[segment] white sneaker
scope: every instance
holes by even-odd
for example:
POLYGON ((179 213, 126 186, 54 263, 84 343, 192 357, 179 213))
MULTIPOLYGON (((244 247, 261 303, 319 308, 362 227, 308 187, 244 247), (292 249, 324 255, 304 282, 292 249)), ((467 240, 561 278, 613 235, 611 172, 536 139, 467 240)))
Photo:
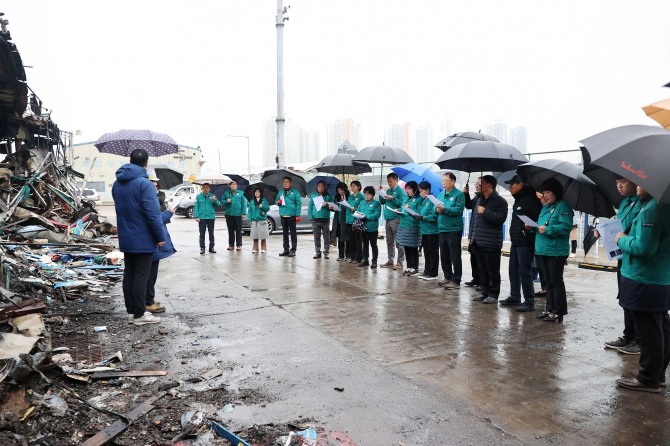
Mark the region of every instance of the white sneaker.
POLYGON ((152 315, 151 313, 147 312, 145 312, 143 316, 139 318, 135 319, 134 317, 133 321, 133 325, 141 325, 158 323, 160 322, 160 318, 152 315))
POLYGON ((134 320, 134 316, 135 315, 132 314, 128 315, 128 318, 127 323, 132 324, 134 320))
POLYGON ((569 255, 569 258, 575 258, 576 256, 576 254, 572 253, 569 255))
POLYGON ((266 250, 261 250, 260 253, 266 253, 266 250))

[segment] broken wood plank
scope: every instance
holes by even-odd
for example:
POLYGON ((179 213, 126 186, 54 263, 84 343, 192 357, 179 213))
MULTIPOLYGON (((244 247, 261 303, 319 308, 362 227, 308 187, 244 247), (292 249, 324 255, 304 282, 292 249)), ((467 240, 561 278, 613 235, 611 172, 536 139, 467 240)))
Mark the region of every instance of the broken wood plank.
POLYGON ((135 421, 145 414, 154 409, 153 404, 167 394, 167 392, 163 392, 155 397, 147 399, 141 404, 133 409, 125 415, 128 421, 118 420, 112 424, 88 439, 83 444, 83 446, 101 446, 112 440, 121 434, 135 421))
POLYGON ((32 299, 23 301, 20 305, 22 307, 19 309, 5 311, 4 313, 7 317, 12 318, 34 313, 42 313, 46 310, 46 306, 45 302, 40 299, 32 299))
POLYGON ((96 372, 92 375, 92 379, 104 379, 124 377, 134 377, 157 376, 164 376, 169 373, 166 371, 148 371, 137 370, 133 371, 120 371, 100 372, 96 372))

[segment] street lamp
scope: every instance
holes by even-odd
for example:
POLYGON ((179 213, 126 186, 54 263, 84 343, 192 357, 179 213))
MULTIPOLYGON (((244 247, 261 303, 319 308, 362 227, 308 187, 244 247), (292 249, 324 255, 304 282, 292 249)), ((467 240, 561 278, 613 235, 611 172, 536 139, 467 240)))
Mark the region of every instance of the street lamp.
POLYGON ((233 138, 246 138, 247 142, 247 148, 248 166, 248 171, 249 179, 251 179, 250 160, 249 136, 239 135, 227 135, 228 137, 233 138))

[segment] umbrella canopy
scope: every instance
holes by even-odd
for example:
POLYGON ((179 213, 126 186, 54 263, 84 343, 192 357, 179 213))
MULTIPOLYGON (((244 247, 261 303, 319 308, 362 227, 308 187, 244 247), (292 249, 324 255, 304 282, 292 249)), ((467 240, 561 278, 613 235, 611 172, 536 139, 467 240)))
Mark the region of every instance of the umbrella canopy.
POLYGON ((239 191, 240 190, 244 191, 248 185, 249 187, 249 181, 245 178, 240 175, 236 174, 225 173, 224 175, 237 182, 239 191))
POLYGON ((567 161, 552 159, 544 159, 524 164, 518 167, 517 172, 522 180, 537 190, 541 190, 542 184, 550 178, 554 178, 560 182, 563 188, 563 199, 575 210, 599 217, 611 217, 615 215, 613 205, 603 194, 593 181, 584 175, 582 167, 567 161))
POLYGON ((304 178, 294 172, 284 169, 272 169, 264 172, 260 181, 268 185, 273 186, 279 190, 283 189, 283 181, 284 177, 288 177, 292 179, 293 187, 299 192, 301 196, 307 196, 307 184, 304 178))
POLYGON ((360 174, 368 172, 372 172, 372 170, 368 163, 364 162, 357 162, 353 160, 353 155, 346 153, 339 153, 327 156, 317 165, 316 170, 320 172, 329 173, 338 175, 349 174, 360 174))
POLYGON ((583 247, 585 257, 587 255, 591 247, 596 243, 598 239, 595 235, 595 226, 589 225, 588 229, 585 234, 583 241, 583 247))
POLYGON ((398 176, 403 181, 406 183, 410 181, 414 181, 418 183, 425 181, 429 182, 431 185, 431 194, 436 196, 444 189, 440 175, 434 172, 427 166, 414 163, 408 163, 391 168, 398 176))
POLYGON ((337 153, 344 153, 353 155, 357 153, 358 151, 356 147, 350 142, 346 139, 337 149, 337 153))
POLYGON ((413 163, 412 158, 407 153, 400 149, 394 148, 387 146, 381 145, 379 146, 372 146, 364 148, 355 155, 353 159, 355 161, 361 161, 371 163, 391 164, 396 165, 396 164, 413 163))
POLYGON ((619 192, 616 185, 616 181, 617 175, 608 170, 592 164, 589 164, 584 170, 584 174, 593 181, 605 196, 617 209, 623 199, 623 197, 619 192))
POLYGON ((102 153, 108 153, 123 156, 129 156, 132 151, 136 149, 143 149, 147 151, 150 157, 156 157, 171 154, 178 153, 179 149, 177 143, 169 136, 165 134, 153 132, 149 130, 130 130, 124 129, 119 131, 105 134, 100 137, 94 145, 102 153))
POLYGON ((670 130, 670 98, 663 100, 642 108, 646 115, 658 122, 663 128, 670 130))
POLYGON ((492 176, 496 177, 498 186, 500 186, 509 191, 511 186, 505 182, 512 179, 517 173, 515 169, 510 171, 502 172, 492 172, 492 176))
POLYGON ((458 145, 466 143, 473 141, 484 141, 501 142, 497 139, 489 135, 478 132, 462 132, 460 133, 456 133, 438 142, 434 147, 438 148, 441 150, 445 151, 458 145))
POLYGON ((630 125, 611 129, 592 136, 581 141, 584 147, 582 153, 586 167, 592 164, 602 167, 642 187, 658 200, 664 202, 670 202, 670 176, 668 172, 670 165, 670 132, 662 128, 654 126, 630 125))
POLYGON ((229 184, 232 179, 227 176, 222 174, 218 174, 214 173, 216 174, 202 175, 197 177, 193 182, 194 184, 201 185, 205 183, 209 183, 211 185, 225 185, 229 184))
POLYGON ((164 164, 150 164, 146 170, 150 172, 153 171, 155 176, 159 179, 159 189, 169 189, 175 186, 179 185, 183 183, 183 174, 179 172, 172 169, 164 164))
POLYGON ((529 162, 525 155, 511 145, 490 141, 472 141, 452 148, 441 155, 435 163, 440 167, 446 169, 452 169, 467 172, 476 172, 493 171, 502 172, 516 169, 519 165, 529 162))
POLYGON ((275 204, 278 191, 276 187, 268 185, 262 182, 258 182, 249 185, 245 188, 244 193, 245 198, 250 202, 254 199, 253 193, 256 188, 260 188, 262 192, 262 197, 266 199, 270 205, 275 204))
POLYGON ((318 182, 323 180, 326 184, 327 194, 335 196, 337 192, 336 187, 341 182, 337 177, 331 176, 323 176, 319 175, 311 179, 307 184, 307 193, 310 194, 316 191, 318 182))

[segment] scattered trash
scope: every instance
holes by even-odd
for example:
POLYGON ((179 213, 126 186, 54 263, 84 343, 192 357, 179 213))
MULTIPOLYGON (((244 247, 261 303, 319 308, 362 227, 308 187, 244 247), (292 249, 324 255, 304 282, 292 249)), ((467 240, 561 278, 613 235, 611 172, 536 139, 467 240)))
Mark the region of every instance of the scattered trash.
POLYGON ((105 326, 95 326, 94 329, 95 332, 103 332, 107 331, 107 327, 105 326))
POLYGON ((212 369, 202 374, 202 378, 205 380, 210 380, 217 377, 222 375, 223 371, 219 369, 212 369))
POLYGON ((166 371, 149 371, 135 370, 133 371, 110 371, 96 372, 92 375, 92 379, 106 379, 124 377, 143 377, 160 376, 164 376, 169 373, 166 371))
POLYGON ((62 417, 66 415, 68 409, 69 409, 68 405, 64 399, 58 396, 52 395, 46 395, 40 402, 40 404, 49 409, 52 415, 58 417, 62 417))
POLYGON ((225 405, 224 406, 222 410, 225 413, 229 413, 233 412, 234 408, 234 405, 230 403, 229 403, 225 405))
POLYGON ((343 392, 344 390, 344 388, 336 387, 333 389, 339 392, 343 392))
POLYGON ((247 446, 251 446, 247 442, 240 438, 236 435, 228 430, 220 424, 212 420, 211 425, 212 429, 220 436, 229 441, 234 445, 238 446, 240 445, 247 446))

